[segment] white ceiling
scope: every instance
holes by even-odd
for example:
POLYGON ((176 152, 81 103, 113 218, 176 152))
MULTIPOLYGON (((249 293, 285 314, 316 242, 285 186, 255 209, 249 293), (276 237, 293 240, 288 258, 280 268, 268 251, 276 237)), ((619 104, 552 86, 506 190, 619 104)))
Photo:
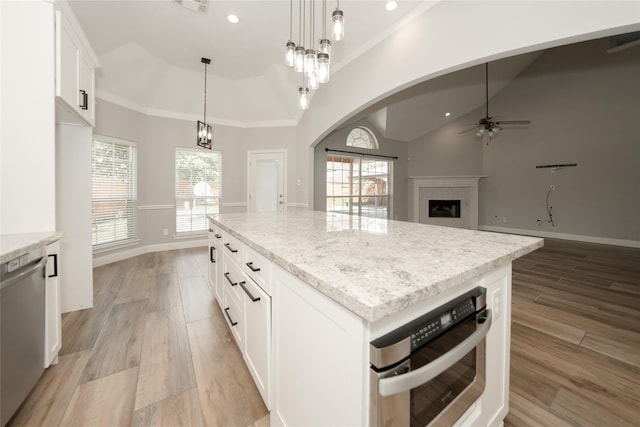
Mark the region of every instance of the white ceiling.
MULTIPOLYGON (((289 1, 210 1, 206 15, 179 6, 170 0, 81 0, 70 0, 69 4, 101 63, 96 75, 98 97, 147 114, 188 119, 202 116, 203 105, 204 71, 201 57, 211 58, 212 64, 208 67, 207 100, 208 122, 239 126, 271 126, 294 125, 302 115, 296 106, 296 95, 301 76, 283 65, 284 45, 289 37, 289 1), (240 24, 231 24, 225 19, 232 12, 240 18, 240 24)), ((409 89, 369 109, 357 117, 370 116, 387 138, 409 141, 484 105, 484 67, 475 67, 429 81, 409 89), (452 111, 452 117, 444 118, 445 111, 452 111)), ((334 73, 382 40, 404 22, 432 6, 434 1, 399 0, 396 11, 386 12, 383 0, 341 0, 340 7, 345 13, 345 40, 333 44, 332 69, 334 73)), ((531 62, 537 55, 531 54, 492 63, 490 71, 490 96, 497 92, 531 62)), ((294 42, 298 42, 297 31, 298 1, 294 1, 294 42)), ((327 1, 327 16, 335 7, 335 1, 327 1)), ((315 0, 317 14, 321 13, 322 0, 315 0)), ((331 90, 330 82, 318 90, 331 90)), ((316 40, 321 34, 321 28, 316 28, 316 40)))

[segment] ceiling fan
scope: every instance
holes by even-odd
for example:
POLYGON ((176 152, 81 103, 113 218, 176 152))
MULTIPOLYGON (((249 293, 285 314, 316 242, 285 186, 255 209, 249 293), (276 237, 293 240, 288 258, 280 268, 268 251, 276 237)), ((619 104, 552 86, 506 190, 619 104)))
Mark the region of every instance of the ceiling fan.
POLYGON ((503 129, 503 126, 526 126, 531 124, 531 120, 512 120, 508 121, 500 120, 494 120, 494 117, 489 116, 488 78, 488 63, 485 63, 485 97, 486 115, 479 120, 478 124, 471 128, 459 133, 462 134, 475 130, 477 130, 476 136, 479 138, 487 138, 487 143, 499 132, 503 129))

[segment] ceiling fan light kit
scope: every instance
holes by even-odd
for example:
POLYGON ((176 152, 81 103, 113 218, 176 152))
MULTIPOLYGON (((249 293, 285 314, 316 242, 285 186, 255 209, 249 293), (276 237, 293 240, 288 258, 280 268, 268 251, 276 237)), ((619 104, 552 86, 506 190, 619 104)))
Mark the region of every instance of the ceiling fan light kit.
POLYGON ((483 140, 488 145, 491 140, 500 132, 503 130, 503 126, 527 126, 531 124, 531 121, 527 120, 501 121, 493 121, 494 117, 489 116, 489 106, 488 83, 488 63, 485 63, 485 117, 481 118, 476 126, 459 133, 463 134, 477 129, 476 138, 483 140))

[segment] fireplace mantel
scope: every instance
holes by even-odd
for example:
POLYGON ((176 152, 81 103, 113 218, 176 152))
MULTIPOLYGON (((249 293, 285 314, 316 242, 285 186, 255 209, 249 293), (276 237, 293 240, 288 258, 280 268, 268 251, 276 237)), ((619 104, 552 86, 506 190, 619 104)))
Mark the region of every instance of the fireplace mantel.
POLYGON ((486 175, 473 175, 471 176, 413 176, 409 177, 410 183, 410 201, 413 203, 410 209, 411 216, 410 221, 463 228, 478 229, 478 182, 486 175), (424 199, 427 192, 433 192, 435 198, 446 198, 450 193, 452 198, 462 198, 464 206, 464 218, 452 218, 426 219, 421 217, 421 207, 429 200, 421 200, 421 192, 424 199))

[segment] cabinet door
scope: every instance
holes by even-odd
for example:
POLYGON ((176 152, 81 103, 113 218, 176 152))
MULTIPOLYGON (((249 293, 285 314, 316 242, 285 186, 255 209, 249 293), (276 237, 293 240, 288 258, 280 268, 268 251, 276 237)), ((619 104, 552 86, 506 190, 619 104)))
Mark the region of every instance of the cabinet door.
POLYGON ((94 69, 88 61, 88 57, 80 52, 78 59, 78 89, 77 94, 78 100, 77 104, 80 108, 80 112, 84 119, 92 126, 94 126, 95 120, 95 114, 94 107, 95 103, 94 88, 94 69))
POLYGON ((75 35, 71 29, 71 27, 59 10, 56 13, 56 95, 61 98, 71 107, 76 107, 78 96, 77 88, 78 82, 78 58, 79 52, 75 38, 75 35))
POLYGON ((268 409, 270 409, 270 380, 271 374, 270 370, 271 362, 270 352, 271 348, 271 298, 256 284, 249 278, 246 283, 242 285, 245 295, 244 299, 245 317, 245 360, 256 385, 268 409))
POLYGON ((48 367, 53 363, 57 363, 57 356, 61 346, 61 310, 59 265, 60 249, 60 241, 47 245, 46 252, 48 259, 46 268, 45 291, 45 344, 44 367, 48 367))
POLYGON ((225 285, 224 290, 224 306, 223 311, 228 325, 239 347, 242 353, 244 346, 244 320, 242 306, 232 295, 232 291, 230 287, 225 285))
POLYGON ((209 237, 209 250, 208 273, 208 282, 210 286, 211 290, 215 292, 216 285, 217 259, 218 256, 216 248, 215 243, 212 237, 209 237))

